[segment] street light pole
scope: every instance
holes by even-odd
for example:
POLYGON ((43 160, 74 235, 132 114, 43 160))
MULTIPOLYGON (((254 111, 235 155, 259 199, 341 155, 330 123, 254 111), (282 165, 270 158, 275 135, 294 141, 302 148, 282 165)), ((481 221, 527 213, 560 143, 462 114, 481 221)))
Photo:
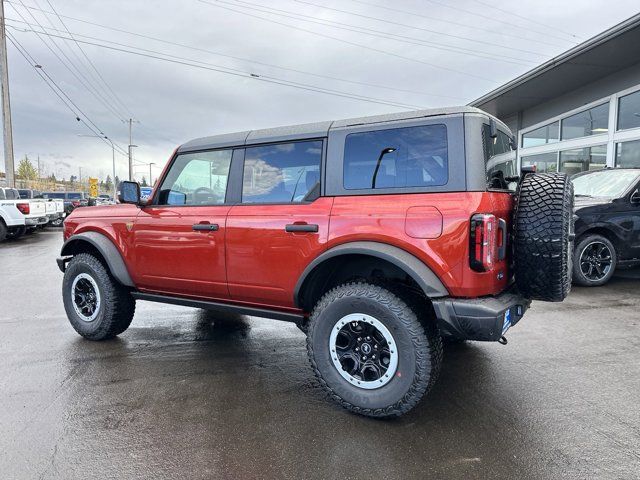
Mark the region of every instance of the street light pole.
POLYGON ((4 6, 4 0, 0 0, 0 85, 2 97, 3 134, 4 142, 4 150, 6 177, 7 183, 9 187, 15 187, 15 174, 12 129, 10 105, 9 89, 8 66, 6 44, 6 36, 4 6))
POLYGON ((156 165, 155 164, 154 162, 150 162, 149 165, 149 186, 153 187, 152 176, 152 165, 156 165))

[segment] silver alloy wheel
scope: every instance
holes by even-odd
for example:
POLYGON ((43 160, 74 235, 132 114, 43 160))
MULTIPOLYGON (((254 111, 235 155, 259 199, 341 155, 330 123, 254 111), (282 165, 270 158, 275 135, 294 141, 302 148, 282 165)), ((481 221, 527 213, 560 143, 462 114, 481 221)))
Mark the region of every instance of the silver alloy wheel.
POLYGON ((80 273, 74 279, 71 288, 71 298, 74 309, 79 318, 86 322, 91 322, 95 320, 99 312, 101 304, 101 300, 100 291, 96 282, 88 273, 80 273))
POLYGON ((591 281, 599 281, 606 277, 609 273, 612 267, 612 253, 609 248, 605 243, 599 241, 595 241, 586 245, 583 249, 580 255, 580 269, 584 277, 591 281))
POLYGON ((377 389, 389 383, 397 371, 399 357, 397 348, 394 338, 389 330, 381 322, 371 315, 359 313, 353 313, 340 318, 335 324, 332 329, 329 341, 329 348, 333 364, 342 377, 355 386, 364 389, 377 389))

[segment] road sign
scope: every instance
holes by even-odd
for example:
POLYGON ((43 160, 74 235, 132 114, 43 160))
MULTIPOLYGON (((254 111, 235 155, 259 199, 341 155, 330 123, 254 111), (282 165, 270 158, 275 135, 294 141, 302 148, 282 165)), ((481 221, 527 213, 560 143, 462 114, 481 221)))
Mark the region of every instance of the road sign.
POLYGON ((98 195, 98 179, 96 178, 89 177, 89 191, 90 197, 96 198, 98 195))

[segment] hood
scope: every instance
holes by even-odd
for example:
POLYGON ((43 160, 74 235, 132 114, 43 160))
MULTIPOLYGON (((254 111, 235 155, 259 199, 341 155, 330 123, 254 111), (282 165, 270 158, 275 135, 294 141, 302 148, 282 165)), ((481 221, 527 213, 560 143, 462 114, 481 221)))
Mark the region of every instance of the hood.
POLYGON ((612 198, 602 197, 586 197, 576 196, 574 199, 574 210, 576 211, 582 208, 600 205, 608 204, 612 202, 612 198))
POLYGON ((79 207, 74 209, 69 216, 76 218, 120 217, 124 216, 129 217, 137 215, 139 210, 138 206, 130 204, 117 204, 113 205, 108 205, 85 207, 79 207))

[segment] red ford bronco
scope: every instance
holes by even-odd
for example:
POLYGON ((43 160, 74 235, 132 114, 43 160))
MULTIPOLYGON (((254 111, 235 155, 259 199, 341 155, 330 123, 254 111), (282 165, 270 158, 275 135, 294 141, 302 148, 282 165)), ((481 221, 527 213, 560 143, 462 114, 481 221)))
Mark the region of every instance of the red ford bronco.
POLYGON ((442 340, 506 341, 504 334, 521 319, 533 299, 562 302, 570 288, 573 188, 564 174, 539 174, 517 171, 513 138, 505 124, 477 109, 464 107, 421 111, 220 135, 196 139, 180 146, 170 160, 148 201, 141 203, 138 184, 124 181, 120 186, 119 205, 76 209, 64 222, 64 242, 58 264, 64 275, 62 291, 65 309, 74 330, 90 340, 104 340, 125 332, 133 318, 136 299, 220 310, 296 322, 306 334, 309 359, 322 387, 341 405, 360 414, 378 417, 402 415, 413 407, 436 381, 443 355, 442 340))

